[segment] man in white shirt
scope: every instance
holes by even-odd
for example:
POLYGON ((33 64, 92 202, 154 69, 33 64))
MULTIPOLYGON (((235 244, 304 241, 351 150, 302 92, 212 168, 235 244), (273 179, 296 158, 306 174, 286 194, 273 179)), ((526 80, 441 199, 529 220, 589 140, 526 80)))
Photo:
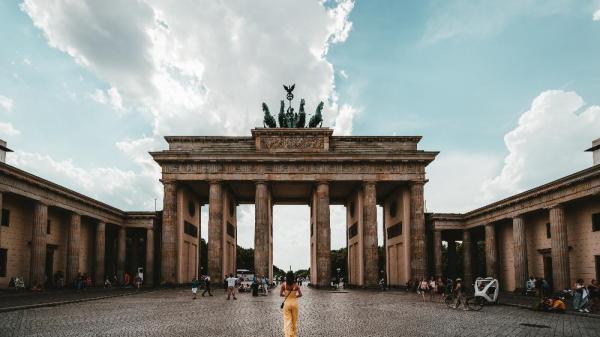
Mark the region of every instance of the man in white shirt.
POLYGON ((233 300, 237 300, 236 296, 235 295, 235 287, 238 280, 237 278, 233 277, 233 274, 230 274, 228 278, 226 280, 228 288, 228 293, 227 300, 230 300, 230 296, 233 296, 233 300))

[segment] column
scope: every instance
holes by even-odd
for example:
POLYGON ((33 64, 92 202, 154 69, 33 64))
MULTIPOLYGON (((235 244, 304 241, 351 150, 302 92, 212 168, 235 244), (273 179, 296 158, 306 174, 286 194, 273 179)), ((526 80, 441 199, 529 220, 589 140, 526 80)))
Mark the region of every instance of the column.
POLYGON ((70 217, 69 229, 68 233, 67 254, 66 281, 68 285, 72 285, 78 275, 79 271, 80 238, 81 215, 74 213, 72 213, 70 217))
POLYGON ((223 249, 223 192, 222 185, 220 181, 211 181, 209 184, 209 213, 208 230, 209 234, 208 249, 208 273, 210 276, 213 284, 220 284, 223 278, 223 267, 222 265, 223 249))
POLYGON ((154 256, 154 233, 153 228, 148 228, 146 232, 146 265, 144 275, 144 284, 149 286, 153 286, 153 278, 154 256))
POLYGON ((424 207, 423 190, 424 182, 420 181, 413 181, 410 186, 411 190, 410 194, 411 196, 410 208, 411 222, 411 242, 413 247, 411 257, 411 268, 413 272, 412 278, 419 280, 422 278, 427 276, 427 260, 426 235, 424 213, 424 207))
POLYGON ((564 207, 561 204, 550 208, 551 243, 552 266, 553 274, 553 283, 554 289, 560 291, 567 288, 570 288, 570 275, 569 254, 567 230, 567 225, 565 219, 564 207))
POLYGON ((527 243, 526 241, 525 226, 522 216, 513 217, 513 233, 514 255, 515 283, 515 291, 518 292, 522 291, 525 287, 528 277, 527 243))
POLYGON ((442 234, 441 230, 435 228, 434 233, 434 256, 435 276, 438 277, 442 277, 443 272, 442 269, 442 234))
POLYGON ((254 252, 255 274, 260 276, 269 274, 269 237, 269 193, 267 183, 263 181, 256 182, 255 201, 255 225, 254 252))
POLYGON ((44 286, 45 277, 46 247, 46 231, 48 216, 48 206, 39 201, 35 203, 32 231, 31 252, 30 275, 30 286, 44 286))
POLYGON ((122 282, 124 276, 125 270, 126 248, 126 228, 122 226, 118 228, 118 243, 117 266, 117 274, 122 282))
POLYGON ((449 242, 448 240, 447 259, 447 276, 450 278, 454 279, 457 277, 456 262, 457 257, 456 248, 456 243, 454 240, 450 240, 449 242))
POLYGON ((363 189, 364 193, 363 222, 363 243, 364 265, 365 276, 364 283, 366 287, 373 288, 377 287, 379 279, 378 260, 377 229, 376 195, 376 187, 375 182, 364 182, 363 189))
POLYGON ((473 283, 472 266, 472 253, 471 234, 468 229, 464 229, 463 232, 463 282, 464 286, 468 289, 472 288, 473 283))
POLYGON ((161 241, 161 284, 176 284, 176 273, 177 257, 176 246, 177 234, 176 230, 177 224, 177 186, 175 181, 163 181, 164 188, 163 209, 162 234, 161 241))
POLYGON ((96 228, 95 254, 95 282, 96 286, 102 286, 104 282, 105 276, 105 251, 106 229, 106 224, 102 221, 98 221, 96 228))
POLYGON ((329 197, 329 186, 327 182, 318 182, 316 189, 316 243, 317 247, 316 251, 317 273, 317 286, 320 287, 326 288, 330 286, 330 279, 331 275, 330 271, 331 267, 330 246, 331 246, 330 237, 330 220, 329 197))
POLYGON ((495 227, 493 223, 489 223, 485 225, 485 244, 486 266, 486 276, 489 277, 497 278, 497 253, 496 242, 495 227))

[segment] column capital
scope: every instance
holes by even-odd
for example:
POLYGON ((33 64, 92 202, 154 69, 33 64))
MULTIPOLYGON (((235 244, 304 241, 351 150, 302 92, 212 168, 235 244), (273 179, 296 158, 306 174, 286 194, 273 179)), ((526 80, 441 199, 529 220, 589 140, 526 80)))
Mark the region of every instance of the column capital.
POLYGON ((565 207, 563 203, 555 203, 557 204, 553 204, 549 206, 548 206, 544 208, 548 210, 555 209, 564 209, 565 207))
POLYGON ((330 180, 329 182, 329 180, 321 179, 319 180, 317 180, 316 185, 329 185, 330 180))
POLYGON ((266 185, 270 182, 269 181, 265 179, 261 179, 259 180, 255 180, 254 183, 256 185, 266 185))
POLYGON ((164 185, 172 184, 176 184, 177 182, 177 180, 173 179, 159 179, 160 182, 164 185))
POLYGON ((409 181, 410 185, 424 185, 429 180, 411 180, 409 181))

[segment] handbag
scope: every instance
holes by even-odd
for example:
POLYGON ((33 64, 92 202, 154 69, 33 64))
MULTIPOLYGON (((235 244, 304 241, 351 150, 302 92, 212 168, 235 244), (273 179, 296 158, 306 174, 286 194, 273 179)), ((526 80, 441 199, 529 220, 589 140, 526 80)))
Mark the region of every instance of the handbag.
POLYGON ((290 294, 292 294, 290 293, 295 290, 292 290, 293 291, 288 291, 290 292, 285 296, 284 300, 281 305, 280 308, 283 309, 284 307, 285 302, 290 294))

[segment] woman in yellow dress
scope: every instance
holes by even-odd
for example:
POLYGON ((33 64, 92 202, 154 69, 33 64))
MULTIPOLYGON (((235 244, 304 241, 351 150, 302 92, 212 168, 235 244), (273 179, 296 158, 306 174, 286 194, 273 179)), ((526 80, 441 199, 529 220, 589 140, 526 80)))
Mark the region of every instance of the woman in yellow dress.
POLYGON ((286 281, 282 284, 280 292, 280 297, 285 297, 283 305, 284 333, 286 337, 297 337, 298 306, 297 298, 302 297, 302 293, 296 281, 295 274, 290 270, 286 275, 286 281))

